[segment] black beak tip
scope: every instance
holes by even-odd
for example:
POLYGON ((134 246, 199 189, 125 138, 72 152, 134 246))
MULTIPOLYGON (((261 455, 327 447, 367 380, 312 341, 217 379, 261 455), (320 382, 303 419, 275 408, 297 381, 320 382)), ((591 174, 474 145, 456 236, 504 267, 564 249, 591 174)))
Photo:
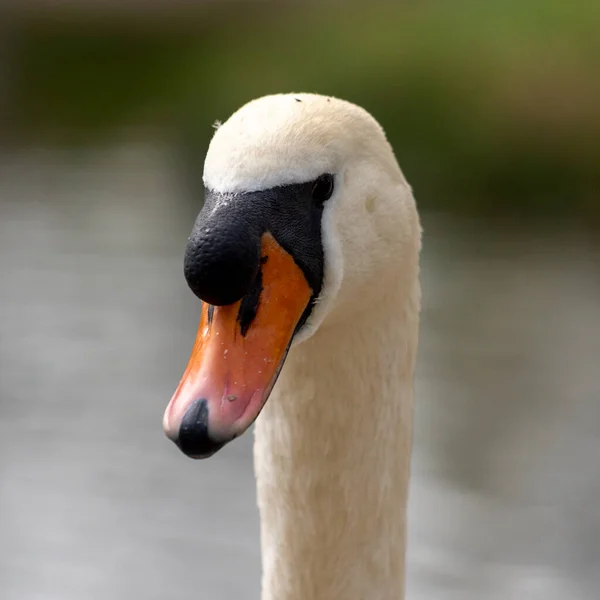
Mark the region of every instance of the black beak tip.
POLYGON ((208 427, 208 408, 207 401, 202 398, 195 401, 187 410, 180 425, 179 434, 175 442, 182 452, 191 458, 196 459, 208 458, 212 456, 226 444, 226 441, 216 440, 211 437, 208 427))
POLYGON ((225 444, 223 443, 215 443, 199 446, 190 446, 185 443, 181 444, 179 439, 175 441, 175 442, 178 447, 187 457, 195 460, 206 459, 211 457, 219 451, 225 444))

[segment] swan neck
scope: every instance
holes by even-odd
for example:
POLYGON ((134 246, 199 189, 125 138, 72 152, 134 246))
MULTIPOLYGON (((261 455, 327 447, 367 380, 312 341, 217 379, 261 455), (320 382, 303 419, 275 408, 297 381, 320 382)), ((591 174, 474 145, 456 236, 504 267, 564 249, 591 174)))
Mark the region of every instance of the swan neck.
POLYGON ((417 294, 408 304, 393 304, 387 312, 381 307, 343 326, 324 329, 292 350, 273 393, 256 425, 255 456, 263 563, 263 600, 403 600, 404 594, 405 537, 407 494, 410 459, 412 411, 412 382, 417 342, 417 294))

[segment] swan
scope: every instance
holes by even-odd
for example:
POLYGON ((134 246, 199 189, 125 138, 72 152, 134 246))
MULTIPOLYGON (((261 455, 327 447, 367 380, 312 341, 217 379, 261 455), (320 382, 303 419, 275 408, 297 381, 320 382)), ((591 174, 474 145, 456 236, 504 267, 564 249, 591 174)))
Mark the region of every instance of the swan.
POLYGON ((203 177, 205 200, 185 248, 184 274, 189 287, 202 301, 200 325, 188 365, 163 417, 164 433, 192 458, 208 458, 255 423, 254 457, 261 536, 263 600, 401 600, 404 596, 407 504, 411 449, 413 382, 419 331, 421 226, 415 200, 382 127, 368 111, 346 100, 315 94, 275 94, 249 101, 215 130, 205 158, 203 177))

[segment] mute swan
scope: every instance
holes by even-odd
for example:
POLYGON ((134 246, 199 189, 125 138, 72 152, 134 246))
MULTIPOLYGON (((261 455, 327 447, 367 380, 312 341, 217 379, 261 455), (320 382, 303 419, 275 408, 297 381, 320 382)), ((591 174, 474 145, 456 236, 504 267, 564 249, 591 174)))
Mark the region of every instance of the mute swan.
POLYGON ((163 424, 167 436, 192 458, 207 458, 256 422, 254 452, 263 564, 262 600, 399 600, 404 597, 405 529, 411 443, 413 376, 418 339, 420 300, 419 265, 421 230, 414 198, 380 125, 363 108, 339 99, 311 94, 279 94, 250 101, 216 129, 204 165, 205 202, 188 241, 184 263, 186 281, 203 303, 197 337, 187 369, 165 412, 163 424))

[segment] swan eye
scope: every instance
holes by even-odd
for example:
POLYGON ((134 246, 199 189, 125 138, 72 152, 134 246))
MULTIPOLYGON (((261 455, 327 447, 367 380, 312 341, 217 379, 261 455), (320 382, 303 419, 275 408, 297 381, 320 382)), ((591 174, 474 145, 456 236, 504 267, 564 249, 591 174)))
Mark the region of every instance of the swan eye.
POLYGON ((323 174, 314 183, 312 190, 312 199, 319 203, 323 203, 331 197, 334 189, 334 177, 330 174, 323 174))

